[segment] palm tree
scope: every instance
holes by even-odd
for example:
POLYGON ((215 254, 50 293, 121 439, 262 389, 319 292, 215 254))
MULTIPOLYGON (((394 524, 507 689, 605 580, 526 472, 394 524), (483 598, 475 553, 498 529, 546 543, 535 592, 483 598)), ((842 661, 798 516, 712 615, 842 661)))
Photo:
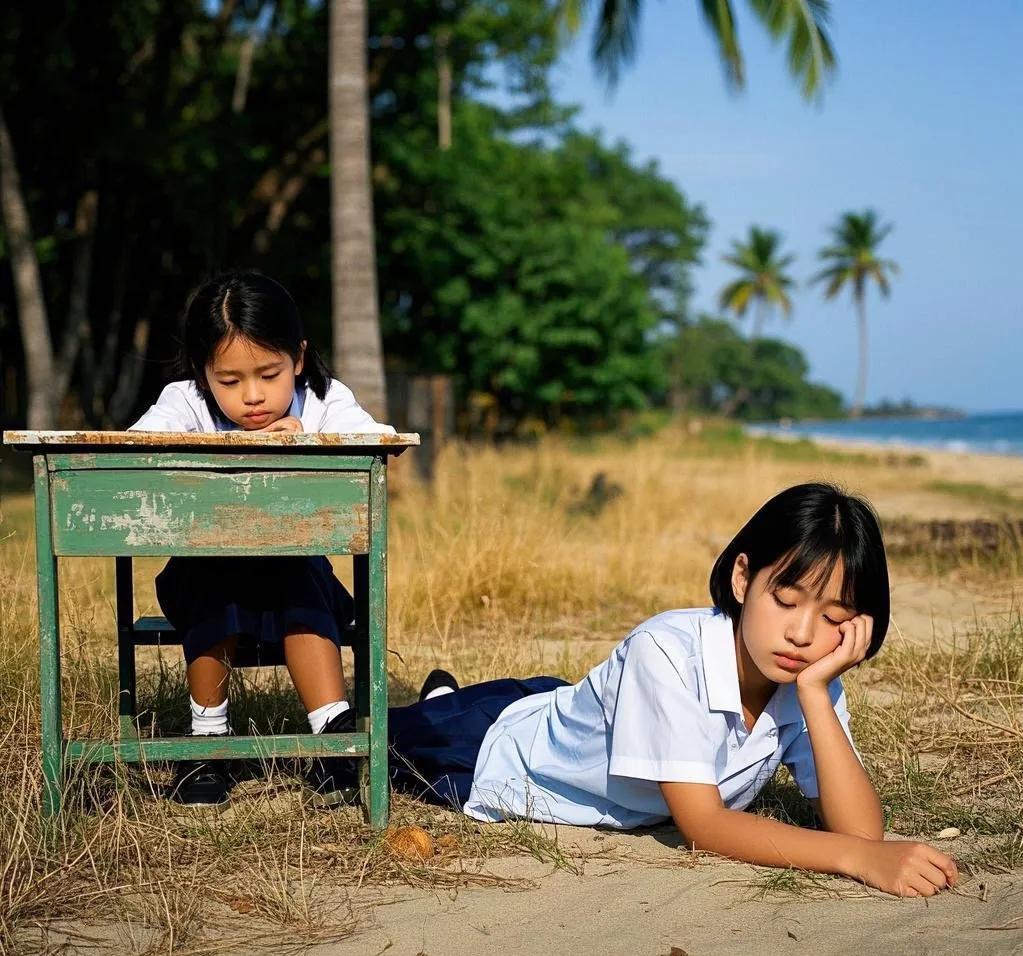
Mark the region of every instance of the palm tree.
MULTIPOLYGON (((800 82, 802 94, 809 99, 819 94, 824 75, 834 68, 835 60, 827 29, 830 12, 830 0, 748 0, 750 7, 774 40, 788 39, 787 59, 790 72, 800 82)), ((592 54, 595 64, 610 86, 615 86, 622 68, 635 59, 642 6, 641 0, 601 0, 594 36, 592 54)), ((717 45, 728 84, 737 91, 745 85, 745 65, 738 38, 732 0, 698 0, 705 21, 717 45)), ((563 14, 570 33, 578 29, 591 0, 563 0, 563 14)))
POLYGON ((834 298, 847 284, 851 286, 857 313, 859 336, 859 358, 856 394, 850 416, 856 418, 861 414, 866 392, 868 339, 865 301, 868 282, 873 279, 884 298, 890 294, 889 277, 899 271, 896 262, 878 257, 876 249, 893 228, 892 224, 880 225, 876 212, 868 209, 861 213, 846 212, 831 230, 833 243, 821 250, 818 257, 829 264, 825 269, 811 279, 811 283, 826 282, 824 293, 826 299, 834 298))
POLYGON ((785 271, 796 258, 792 255, 778 256, 782 238, 778 232, 751 226, 747 242, 733 240, 731 254, 723 256, 723 260, 739 269, 742 276, 721 289, 719 307, 735 312, 738 317, 743 317, 751 303, 754 308, 753 340, 759 339, 765 321, 772 307, 779 306, 787 318, 793 309, 787 290, 795 283, 785 271))
POLYGON ((387 420, 386 396, 379 317, 373 222, 373 200, 370 173, 367 59, 367 0, 330 0, 329 75, 332 265, 334 367, 365 408, 378 420, 387 420))

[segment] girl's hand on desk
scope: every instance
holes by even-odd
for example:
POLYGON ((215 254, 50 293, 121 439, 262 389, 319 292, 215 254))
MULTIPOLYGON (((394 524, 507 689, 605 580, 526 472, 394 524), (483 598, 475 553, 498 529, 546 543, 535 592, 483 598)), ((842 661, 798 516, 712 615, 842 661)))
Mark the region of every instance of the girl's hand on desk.
POLYGON ((800 671, 796 679, 797 691, 815 687, 826 688, 831 681, 863 660, 870 646, 873 627, 873 619, 870 615, 860 614, 838 625, 841 638, 836 649, 809 666, 800 671))
POLYGON ((303 428, 300 420, 293 416, 286 416, 258 430, 265 432, 302 432, 303 428))
POLYGON ((931 896, 946 888, 954 886, 958 880, 958 869, 953 859, 935 848, 923 843, 910 841, 864 841, 848 874, 886 892, 905 897, 931 896))

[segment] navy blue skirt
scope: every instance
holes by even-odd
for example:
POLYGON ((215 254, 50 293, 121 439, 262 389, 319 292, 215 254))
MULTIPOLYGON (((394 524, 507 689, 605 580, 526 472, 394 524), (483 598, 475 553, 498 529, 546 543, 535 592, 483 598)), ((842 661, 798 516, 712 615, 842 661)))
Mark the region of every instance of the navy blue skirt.
POLYGON ((454 692, 404 707, 390 708, 388 712, 389 770, 391 781, 395 788, 423 800, 460 810, 469 797, 476 761, 485 735, 502 711, 510 704, 525 697, 568 685, 560 678, 542 676, 523 680, 501 679, 465 687, 454 692))
POLYGON ((354 617, 354 600, 335 576, 326 557, 173 557, 156 578, 156 594, 163 613, 183 639, 184 656, 188 663, 232 635, 239 635, 239 646, 248 650, 262 664, 283 664, 283 636, 297 627, 323 636, 339 646, 354 617))

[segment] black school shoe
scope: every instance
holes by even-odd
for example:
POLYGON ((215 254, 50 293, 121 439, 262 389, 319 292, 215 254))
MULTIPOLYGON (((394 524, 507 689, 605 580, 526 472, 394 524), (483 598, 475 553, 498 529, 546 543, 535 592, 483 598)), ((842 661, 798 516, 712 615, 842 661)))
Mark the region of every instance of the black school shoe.
POLYGON ((184 760, 177 763, 170 793, 171 799, 184 806, 198 808, 223 809, 230 804, 230 790, 232 782, 225 761, 184 760))
POLYGON ((459 685, 455 677, 447 671, 442 669, 434 669, 427 677, 422 686, 419 696, 419 701, 423 702, 431 692, 443 687, 449 688, 453 691, 459 690, 459 685))
MULTIPOLYGON (((312 759, 306 774, 306 781, 309 791, 308 800, 314 806, 320 808, 331 808, 342 805, 357 805, 360 801, 360 789, 358 783, 358 761, 352 758, 326 757, 312 759)), ((322 733, 352 733, 356 730, 354 710, 350 708, 328 721, 322 733)))

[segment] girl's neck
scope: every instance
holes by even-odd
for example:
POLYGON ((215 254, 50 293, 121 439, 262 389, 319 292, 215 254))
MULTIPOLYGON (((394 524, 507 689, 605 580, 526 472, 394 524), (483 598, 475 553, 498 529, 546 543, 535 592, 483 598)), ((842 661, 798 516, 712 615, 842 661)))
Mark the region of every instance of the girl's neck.
POLYGON ((757 667, 749 654, 742 636, 741 623, 736 625, 734 632, 735 649, 740 698, 745 709, 756 719, 764 709, 777 688, 778 684, 768 679, 757 667))

